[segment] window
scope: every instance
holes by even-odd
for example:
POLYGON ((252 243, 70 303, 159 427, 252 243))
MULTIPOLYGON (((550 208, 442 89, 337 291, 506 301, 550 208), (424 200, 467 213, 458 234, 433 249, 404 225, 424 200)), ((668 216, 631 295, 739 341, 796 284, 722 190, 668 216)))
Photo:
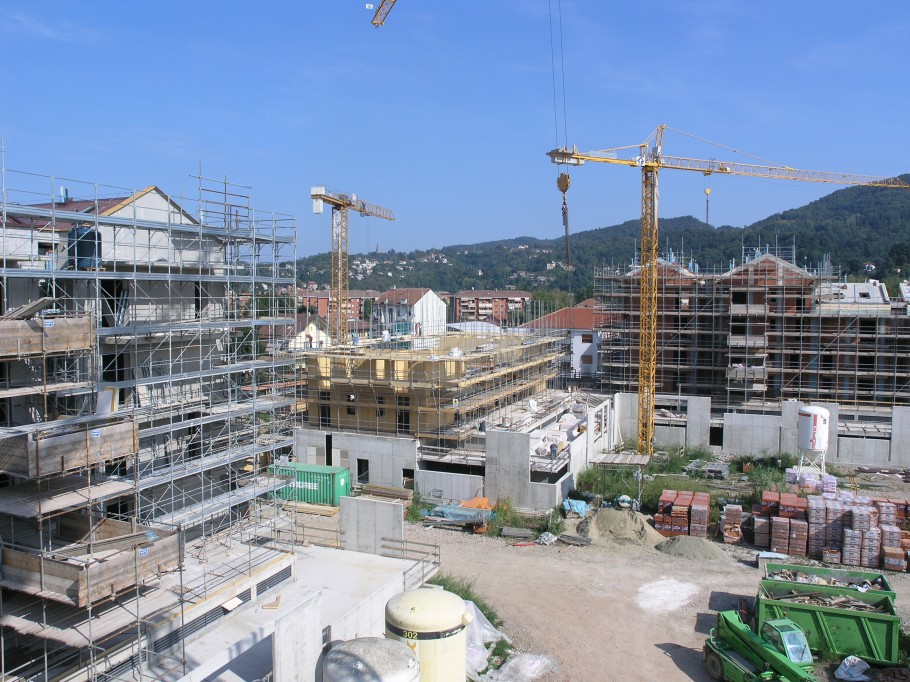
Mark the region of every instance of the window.
POLYGON ((384 405, 385 401, 383 396, 376 396, 377 412, 377 417, 384 417, 384 405))
POLYGON ((397 399, 397 403, 399 407, 408 407, 410 403, 409 398, 408 396, 399 396, 397 399))
POLYGON ((589 355, 585 355, 581 356, 581 364, 584 365, 592 365, 593 363, 593 357, 589 355))
POLYGON ((581 335, 581 342, 584 343, 592 343, 593 341, 593 334, 592 334, 585 333, 581 335))
POLYGON ((349 394, 347 397, 347 415, 356 415, 356 407, 354 403, 356 402, 356 396, 353 394, 349 394))

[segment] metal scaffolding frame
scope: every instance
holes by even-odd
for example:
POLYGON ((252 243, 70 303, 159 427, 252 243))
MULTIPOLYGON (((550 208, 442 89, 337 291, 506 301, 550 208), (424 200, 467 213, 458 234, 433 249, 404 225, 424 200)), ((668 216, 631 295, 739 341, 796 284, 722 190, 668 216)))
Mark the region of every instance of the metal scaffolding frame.
MULTIPOLYGON (((292 452, 294 396, 285 388, 296 384, 296 360, 286 352, 295 324, 296 221, 292 216, 255 210, 246 187, 197 175, 197 197, 174 199, 155 187, 135 190, 9 169, 0 153, 0 339, 0 364, 0 543, 3 547, 3 586, 9 596, 0 599, 0 673, 6 677, 47 680, 64 674, 96 678, 105 673, 114 650, 134 668, 150 657, 143 637, 166 613, 182 615, 186 599, 178 587, 167 590, 154 584, 161 572, 176 569, 182 585, 185 547, 225 546, 251 537, 245 521, 259 518, 259 507, 283 481, 267 475, 268 464, 292 452)), ((257 568, 251 550, 244 566, 250 576, 257 568)), ((202 564, 201 583, 211 571, 202 564)))

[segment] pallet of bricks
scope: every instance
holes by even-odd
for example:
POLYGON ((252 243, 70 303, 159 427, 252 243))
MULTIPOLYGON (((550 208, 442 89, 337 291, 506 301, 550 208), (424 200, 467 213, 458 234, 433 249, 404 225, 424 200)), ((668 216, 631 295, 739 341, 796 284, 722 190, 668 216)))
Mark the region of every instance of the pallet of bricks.
POLYGON ((908 516, 908 502, 904 500, 864 497, 843 491, 801 498, 792 493, 765 491, 760 504, 753 507, 755 537, 754 542, 756 546, 792 556, 808 556, 826 563, 901 571, 907 571, 907 553, 910 548, 910 531, 901 528, 910 528, 908 516))
POLYGON ((686 535, 698 537, 707 537, 707 531, 710 502, 709 493, 685 491, 663 490, 658 503, 658 511, 654 517, 655 530, 667 537, 686 535))

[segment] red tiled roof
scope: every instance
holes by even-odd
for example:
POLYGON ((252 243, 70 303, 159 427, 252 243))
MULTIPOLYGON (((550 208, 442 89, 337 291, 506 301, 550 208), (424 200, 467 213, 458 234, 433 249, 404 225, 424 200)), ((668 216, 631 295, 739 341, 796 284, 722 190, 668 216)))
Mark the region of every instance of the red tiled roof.
POLYGON ((594 307, 577 307, 565 308, 522 325, 525 328, 552 329, 593 330, 594 312, 594 307))
POLYGON ((391 304, 395 305, 400 304, 409 305, 413 305, 431 290, 427 288, 403 288, 389 290, 381 294, 376 300, 376 304, 391 304))

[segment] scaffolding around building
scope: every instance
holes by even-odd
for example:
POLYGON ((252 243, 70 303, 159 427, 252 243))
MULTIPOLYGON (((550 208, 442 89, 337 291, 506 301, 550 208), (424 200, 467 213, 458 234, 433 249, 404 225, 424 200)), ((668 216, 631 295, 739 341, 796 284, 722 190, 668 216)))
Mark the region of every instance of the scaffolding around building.
MULTIPOLYGON (((162 625, 179 634, 213 589, 206 561, 186 556, 240 542, 242 528, 285 480, 267 475, 268 464, 293 452, 292 418, 296 369, 286 345, 294 332, 295 218, 255 210, 246 187, 198 176, 196 197, 175 199, 154 186, 136 190, 12 170, 3 156, 0 174, 0 534, 3 596, 0 600, 0 638, 3 679, 95 679, 116 665, 136 668, 181 642, 178 636, 165 647, 154 635, 162 625)), ((246 549, 233 559, 236 574, 251 577, 285 553, 246 549)))
MULTIPOLYGON (((741 407, 778 404, 782 401, 834 402, 846 407, 910 404, 910 321, 905 300, 892 300, 882 282, 847 283, 828 259, 814 266, 796 266, 795 246, 777 250, 767 247, 743 249, 742 263, 708 273, 675 254, 658 261, 657 392, 659 401, 682 395, 710 397, 715 410, 734 410, 741 407)), ((604 392, 633 392, 637 390, 638 269, 634 266, 625 269, 603 268, 595 273, 596 321, 601 338, 599 383, 604 392)))

